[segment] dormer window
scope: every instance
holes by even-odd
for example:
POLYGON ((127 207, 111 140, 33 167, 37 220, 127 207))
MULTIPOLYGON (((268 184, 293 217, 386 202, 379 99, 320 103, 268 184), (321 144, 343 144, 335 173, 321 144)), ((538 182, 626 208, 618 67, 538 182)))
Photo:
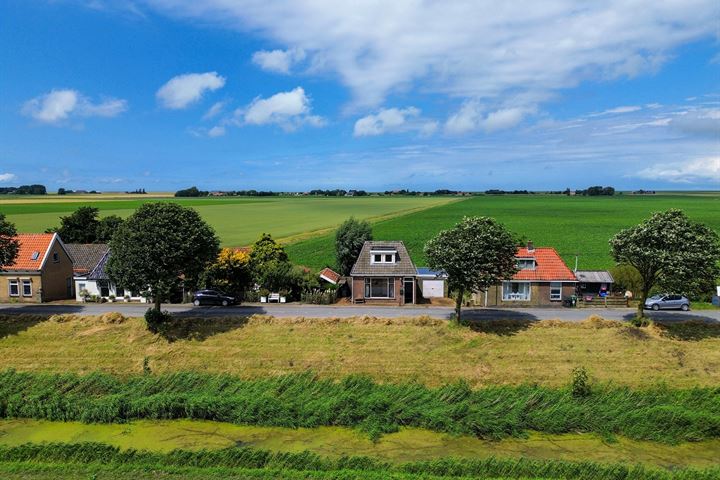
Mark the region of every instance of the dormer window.
POLYGON ((397 251, 395 250, 372 250, 371 253, 371 263, 376 264, 386 264, 395 263, 396 259, 397 251))
POLYGON ((534 270, 536 267, 535 259, 531 258, 519 258, 521 259, 517 259, 516 264, 518 269, 521 270, 534 270))

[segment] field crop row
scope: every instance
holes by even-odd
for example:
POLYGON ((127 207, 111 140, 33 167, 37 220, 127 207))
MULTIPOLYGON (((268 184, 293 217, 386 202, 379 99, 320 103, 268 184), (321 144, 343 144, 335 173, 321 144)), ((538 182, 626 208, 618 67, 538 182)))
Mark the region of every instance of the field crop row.
POLYGON ((340 426, 357 428, 374 437, 408 426, 455 434, 463 434, 492 439, 522 435, 529 430, 552 433, 589 432, 670 443, 720 438, 720 388, 698 388, 687 390, 664 388, 637 390, 597 385, 590 396, 575 398, 568 388, 553 389, 534 386, 492 387, 475 390, 460 382, 433 389, 419 384, 377 384, 366 377, 352 376, 337 382, 319 379, 309 373, 255 380, 244 380, 230 376, 187 373, 135 376, 123 379, 100 373, 83 376, 70 374, 50 375, 5 371, 0 376, 0 417, 110 423, 139 419, 199 419, 250 425, 296 427, 340 426))

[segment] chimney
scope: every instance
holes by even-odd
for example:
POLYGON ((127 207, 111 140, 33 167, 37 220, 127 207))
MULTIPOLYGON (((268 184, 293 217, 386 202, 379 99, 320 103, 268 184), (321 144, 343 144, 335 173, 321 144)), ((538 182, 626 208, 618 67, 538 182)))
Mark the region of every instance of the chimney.
POLYGON ((527 249, 529 253, 533 253, 535 249, 532 241, 528 241, 527 244, 527 249))

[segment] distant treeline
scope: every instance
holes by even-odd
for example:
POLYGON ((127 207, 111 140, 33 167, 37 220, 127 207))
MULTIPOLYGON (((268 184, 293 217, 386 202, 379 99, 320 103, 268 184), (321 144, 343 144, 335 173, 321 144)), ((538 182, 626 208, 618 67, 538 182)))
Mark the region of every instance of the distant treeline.
POLYGON ((59 188, 57 192, 58 195, 75 194, 96 194, 101 193, 95 190, 89 190, 91 191, 83 190, 74 190, 62 188, 59 188))
POLYGON ((592 186, 584 190, 579 190, 581 189, 576 190, 576 195, 591 196, 613 196, 615 193, 615 189, 610 186, 602 187, 604 186, 592 186))
POLYGON ((536 192, 532 192, 527 190, 514 190, 510 191, 495 189, 490 189, 492 190, 487 190, 486 189, 485 194, 492 195, 513 194, 533 194, 536 192))
POLYGON ((279 192, 265 191, 249 190, 227 191, 219 191, 213 192, 201 190, 194 186, 187 189, 178 190, 175 194, 175 197, 196 197, 219 196, 277 196, 283 194, 279 192))
MULTIPOLYGON (((325 189, 314 189, 301 194, 296 192, 280 192, 251 190, 223 191, 210 191, 200 190, 194 186, 189 188, 179 190, 175 193, 175 197, 196 197, 219 196, 263 196, 298 195, 334 197, 355 196, 367 196, 371 194, 365 190, 325 189)), ((394 195, 417 196, 442 195, 461 195, 465 192, 446 189, 440 189, 430 192, 415 191, 404 189, 400 190, 388 191, 378 194, 390 196, 394 195)))
POLYGON ((0 194, 30 195, 43 195, 47 194, 47 190, 44 185, 36 184, 31 185, 22 185, 18 187, 0 187, 0 194))

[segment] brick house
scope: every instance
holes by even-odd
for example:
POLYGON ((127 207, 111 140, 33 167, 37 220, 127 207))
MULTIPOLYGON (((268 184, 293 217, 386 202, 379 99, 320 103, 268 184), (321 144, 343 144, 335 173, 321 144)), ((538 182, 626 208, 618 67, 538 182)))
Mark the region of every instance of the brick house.
POLYGON ((352 303, 377 303, 403 305, 416 303, 417 270, 411 259, 405 246, 402 241, 368 241, 365 242, 351 271, 351 297, 352 303))
POLYGON ((20 234, 15 237, 19 240, 20 248, 14 265, 1 267, 0 276, 0 302, 16 301, 37 303, 55 300, 68 299, 73 298, 73 265, 72 260, 60 238, 56 233, 48 234, 20 234))
POLYGON ((569 297, 575 293, 577 279, 575 275, 565 264, 554 248, 546 247, 535 247, 529 241, 527 247, 519 248, 516 257, 519 270, 511 279, 504 281, 499 285, 490 287, 487 292, 478 292, 473 295, 473 303, 478 306, 505 306, 510 307, 533 306, 557 306, 562 304, 562 300, 569 297))

